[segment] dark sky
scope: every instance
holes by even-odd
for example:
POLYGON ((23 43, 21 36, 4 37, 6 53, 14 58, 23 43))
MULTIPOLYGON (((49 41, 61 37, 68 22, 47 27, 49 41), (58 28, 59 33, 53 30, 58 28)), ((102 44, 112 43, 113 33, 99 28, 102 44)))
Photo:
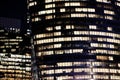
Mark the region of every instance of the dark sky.
POLYGON ((7 17, 20 19, 22 23, 22 27, 26 22, 26 1, 28 0, 0 0, 0 17, 7 17))

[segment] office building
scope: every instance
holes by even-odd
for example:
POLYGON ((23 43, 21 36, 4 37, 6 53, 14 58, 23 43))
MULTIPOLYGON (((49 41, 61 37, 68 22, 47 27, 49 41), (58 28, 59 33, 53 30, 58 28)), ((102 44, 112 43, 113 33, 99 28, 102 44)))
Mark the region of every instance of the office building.
MULTIPOLYGON (((13 26, 12 27, 9 26, 12 25, 13 25, 12 23, 8 22, 6 22, 7 20, 6 21, 1 19, 0 17, 0 24, 3 24, 1 25, 0 26, 0 80, 30 80, 31 78, 31 54, 29 49, 28 51, 29 47, 27 44, 25 45, 26 42, 27 43, 25 38, 27 38, 27 37, 23 35, 25 34, 20 34, 19 29, 20 31, 20 29, 13 26), (6 23, 11 23, 10 24, 4 24, 6 23), (6 25, 9 25, 8 28, 6 25)), ((6 19, 5 17, 4 19, 6 19)))
POLYGON ((34 39, 34 46, 36 61, 36 65, 37 67, 32 66, 33 70, 34 68, 33 75, 34 73, 33 78, 41 80, 120 80, 120 0, 29 0, 28 5, 28 7, 30 15, 30 26, 32 27, 32 31, 34 39))

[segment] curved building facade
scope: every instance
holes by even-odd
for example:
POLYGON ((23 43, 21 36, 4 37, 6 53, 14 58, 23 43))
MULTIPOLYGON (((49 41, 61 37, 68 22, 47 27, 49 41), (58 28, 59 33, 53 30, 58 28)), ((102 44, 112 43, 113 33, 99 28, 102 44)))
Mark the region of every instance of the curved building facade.
POLYGON ((35 55, 36 55, 38 76, 40 80, 120 80, 120 0, 29 0, 29 4, 28 5, 31 18, 30 20, 34 37, 34 41, 35 55))

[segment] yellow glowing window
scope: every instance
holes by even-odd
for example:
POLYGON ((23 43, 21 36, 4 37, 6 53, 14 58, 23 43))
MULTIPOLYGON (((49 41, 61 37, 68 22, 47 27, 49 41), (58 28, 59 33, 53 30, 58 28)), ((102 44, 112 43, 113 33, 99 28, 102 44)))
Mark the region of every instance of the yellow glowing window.
POLYGON ((112 20, 113 20, 113 17, 111 16, 105 16, 105 19, 112 20))
POLYGON ((64 62, 62 63, 57 63, 58 66, 72 66, 72 62, 64 62))
POLYGON ((109 60, 113 61, 113 57, 111 56, 109 56, 109 60))
POLYGON ((81 73, 87 72, 91 72, 91 69, 89 68, 76 68, 75 67, 74 72, 83 72, 81 73))
POLYGON ((15 52, 17 50, 15 49, 11 49, 11 52, 15 52))
POLYGON ((61 8, 60 11, 61 12, 65 12, 65 8, 61 8))
POLYGON ((41 20, 37 17, 36 16, 35 21, 38 21, 41 20))
POLYGON ((99 60, 108 60, 108 56, 97 56, 95 57, 99 60))
POLYGON ((108 0, 95 0, 98 2, 110 3, 110 1, 108 0))
POLYGON ((61 32, 54 32, 54 36, 58 36, 61 35, 61 32))
POLYGON ((75 75, 75 77, 77 80, 80 79, 78 80, 84 79, 88 79, 93 80, 89 78, 91 78, 91 76, 89 75, 75 75))
POLYGON ((104 10, 104 13, 107 14, 112 14, 110 15, 116 14, 112 11, 108 10, 104 10))
POLYGON ((112 27, 107 27, 108 32, 109 31, 112 31, 112 27))
POLYGON ((92 76, 96 79, 109 79, 109 76, 107 75, 94 75, 92 76))
POLYGON ((37 4, 37 2, 35 0, 34 2, 30 2, 29 5, 30 6, 38 5, 37 4))
POLYGON ((95 14, 88 14, 88 17, 93 18, 97 18, 97 15, 95 14))
POLYGON ((74 78, 71 76, 61 76, 56 78, 58 79, 56 80, 70 80, 74 78))
POLYGON ((64 4, 66 5, 64 6, 80 6, 80 3, 78 2, 71 2, 73 3, 68 2, 64 4))
POLYGON ((95 12, 95 9, 91 8, 75 8, 75 11, 78 12, 95 12))
POLYGON ((45 0, 45 3, 49 3, 53 1, 51 0, 45 0))
POLYGON ((55 29, 57 30, 61 30, 61 26, 56 26, 55 29))
POLYGON ((56 49, 55 54, 63 54, 65 52, 62 50, 57 50, 56 49))
POLYGON ((48 31, 52 31, 53 29, 53 27, 47 27, 46 30, 48 31))
POLYGON ((51 8, 55 7, 55 4, 49 4, 45 5, 45 8, 51 8))
POLYGON ((71 29, 71 25, 66 25, 66 29, 71 29))
POLYGON ((54 44, 54 48, 60 48, 61 46, 61 44, 54 44))
POLYGON ((77 35, 81 34, 82 35, 88 35, 90 33, 87 31, 74 31, 74 34, 77 35))
POLYGON ((79 52, 80 53, 84 50, 82 49, 73 49, 73 53, 79 52))
POLYGON ((49 15, 44 18, 48 19, 52 19, 53 17, 53 15, 49 15))
POLYGON ((120 76, 115 75, 111 75, 110 78, 114 80, 119 80, 120 78, 120 76))
POLYGON ((87 14, 84 14, 80 13, 82 14, 78 13, 80 14, 71 14, 71 17, 87 17, 87 14))
POLYGON ((38 13, 39 15, 48 14, 55 13, 55 9, 51 9, 49 10, 39 11, 38 13))
POLYGON ((120 6, 120 2, 117 2, 116 5, 119 6, 120 6))
POLYGON ((73 49, 68 49, 70 50, 64 50, 66 54, 67 53, 73 53, 72 50, 73 49))
POLYGON ((66 25, 66 29, 74 29, 74 26, 72 25, 66 25))
POLYGON ((120 67, 120 63, 118 63, 118 67, 120 67))
POLYGON ((53 9, 51 10, 46 10, 46 14, 55 13, 55 10, 53 9))
POLYGON ((95 25, 89 25, 89 29, 97 29, 97 26, 95 25))

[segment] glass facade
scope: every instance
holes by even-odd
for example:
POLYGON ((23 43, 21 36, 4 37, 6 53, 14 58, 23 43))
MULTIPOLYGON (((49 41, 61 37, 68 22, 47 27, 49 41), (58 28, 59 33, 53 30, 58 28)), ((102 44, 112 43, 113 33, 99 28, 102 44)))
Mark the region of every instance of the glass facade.
POLYGON ((26 50, 25 52, 25 47, 23 45, 23 40, 24 42, 23 38, 25 38, 21 35, 17 33, 15 35, 15 31, 19 30, 17 28, 17 30, 14 28, 10 28, 9 32, 6 30, 0 27, 0 80, 30 80, 31 78, 31 57, 30 52, 29 54, 26 50))
POLYGON ((37 62, 37 67, 38 75, 40 80, 120 80, 120 0, 67 0, 29 0, 28 5, 31 18, 30 19, 33 33, 35 53, 37 62))

